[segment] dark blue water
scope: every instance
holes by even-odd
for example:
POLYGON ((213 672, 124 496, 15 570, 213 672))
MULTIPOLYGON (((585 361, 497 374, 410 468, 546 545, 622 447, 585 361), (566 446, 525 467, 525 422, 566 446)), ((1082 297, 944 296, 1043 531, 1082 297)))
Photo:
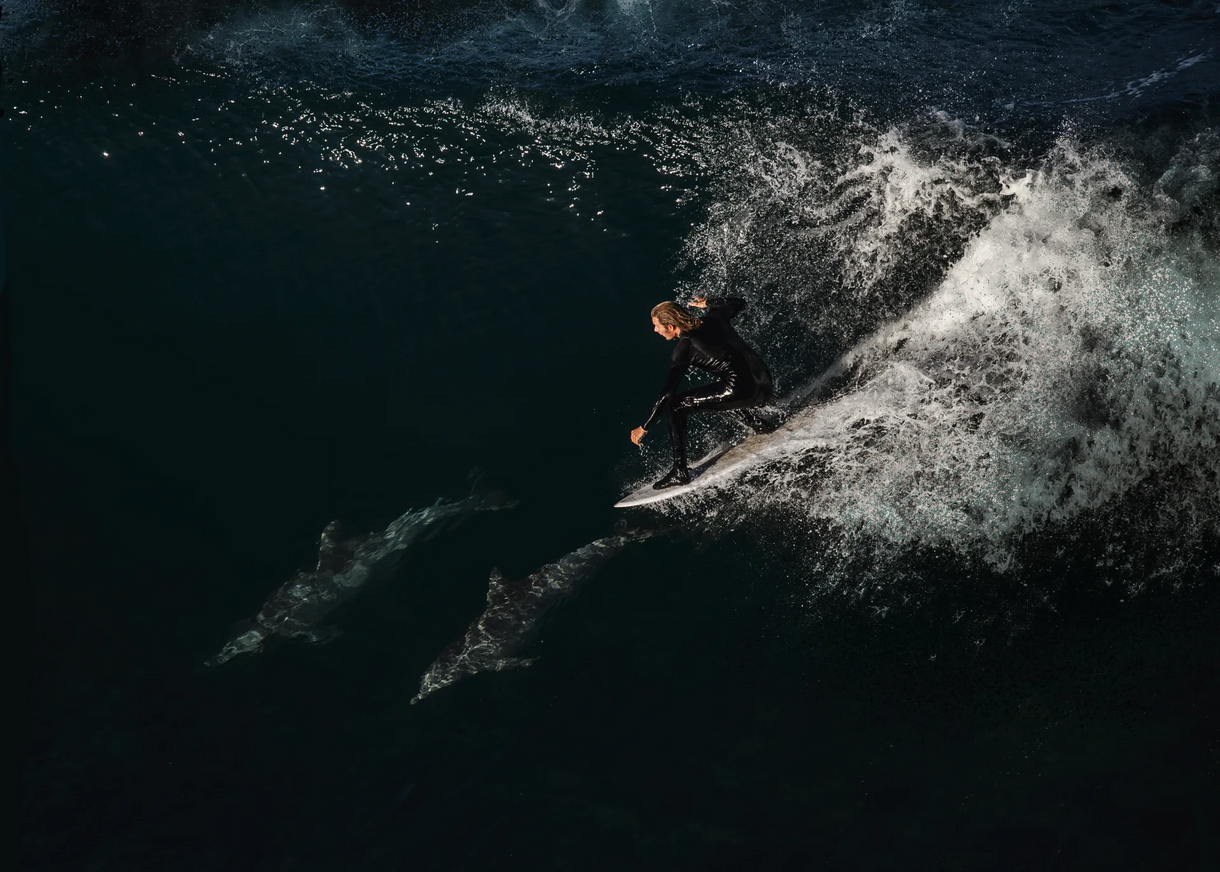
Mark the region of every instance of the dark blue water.
MULTIPOLYGON (((3 213, 17 533, 9 590, 29 590, 29 649, 29 736, 22 778, 22 869, 1213 869, 1220 865, 1220 667, 1213 640, 1220 606, 1220 12, 1214 3, 619 2, 130 4, 119 10, 12 0, 3 7, 3 213), (410 707, 421 673, 482 609, 492 566, 517 579, 614 529, 613 501, 668 463, 661 430, 635 450, 626 437, 649 410, 667 359, 646 315, 656 301, 697 293, 748 298, 740 330, 768 358, 783 397, 812 396, 774 451, 727 489, 630 517, 673 531, 629 549, 548 618, 528 670, 473 677, 410 707), (408 508, 463 495, 473 466, 520 503, 409 550, 398 569, 333 615, 343 637, 322 647, 289 642, 212 670, 201 665, 280 583, 316 560, 317 534, 336 516, 352 531, 377 531, 408 508)), ((692 430, 699 448, 739 434, 713 419, 692 430)))

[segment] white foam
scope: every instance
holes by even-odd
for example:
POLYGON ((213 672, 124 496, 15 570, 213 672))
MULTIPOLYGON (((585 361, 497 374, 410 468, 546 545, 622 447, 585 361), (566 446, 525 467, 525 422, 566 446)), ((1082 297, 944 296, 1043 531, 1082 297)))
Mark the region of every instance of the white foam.
MULTIPOLYGON (((755 487, 739 491, 751 511, 780 508, 797 518, 831 524, 850 543, 899 555, 926 549, 947 549, 1005 571, 1026 537, 1097 515, 1149 482, 1172 479, 1175 492, 1160 509, 1183 514, 1171 524, 1197 536, 1220 536, 1220 501, 1215 488, 1220 465, 1220 264, 1196 242, 1168 235, 1136 184, 1115 162, 1063 140, 1041 169, 1009 178, 1003 193, 1008 203, 970 243, 929 298, 852 348, 838 364, 848 383, 839 395, 798 415, 781 453, 754 474, 755 487)), ((884 220, 864 246, 887 244, 884 220)), ((909 209, 900 196, 886 200, 886 208, 909 209)))
MULTIPOLYGON (((839 117, 844 109, 833 93, 781 112, 753 111, 733 126, 711 124, 687 137, 689 148, 697 148, 719 181, 706 220, 686 239, 685 256, 697 273, 682 289, 686 293, 751 295, 757 304, 749 316, 759 325, 765 353, 771 360, 810 338, 854 342, 894 312, 905 310, 925 295, 973 233, 1004 205, 999 161, 982 153, 1005 145, 937 112, 919 120, 917 131, 900 128, 876 131, 859 116, 846 132, 839 117), (780 337, 777 346, 766 347, 770 336, 780 337)), ((817 350, 803 347, 798 353, 808 359, 817 350)))

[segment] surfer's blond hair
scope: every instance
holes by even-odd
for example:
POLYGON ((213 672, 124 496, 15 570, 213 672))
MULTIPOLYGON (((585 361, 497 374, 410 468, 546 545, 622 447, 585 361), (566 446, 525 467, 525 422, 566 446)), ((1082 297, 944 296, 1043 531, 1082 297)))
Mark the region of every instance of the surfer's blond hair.
POLYGON ((676 327, 684 331, 693 330, 700 326, 700 321, 675 302, 665 301, 653 307, 651 314, 661 325, 669 327, 676 327))

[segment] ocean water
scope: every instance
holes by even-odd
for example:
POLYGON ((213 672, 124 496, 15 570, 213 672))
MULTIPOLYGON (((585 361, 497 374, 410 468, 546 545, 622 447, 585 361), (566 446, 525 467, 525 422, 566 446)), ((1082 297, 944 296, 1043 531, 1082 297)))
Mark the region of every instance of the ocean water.
MULTIPOLYGON (((11 456, 18 514, 8 581, 28 630, 21 869, 1053 870, 1220 868, 1220 663, 1214 642, 1220 603, 1220 8, 1213 2, 573 0, 130 3, 114 9, 64 0, 8 0, 0 14, 4 114, 0 121, 11 456), (772 365, 786 433, 729 487, 625 516, 662 534, 627 548, 546 617, 525 669, 473 676, 411 706, 422 674, 483 609, 492 567, 517 580, 615 530, 617 497, 668 467, 663 428, 630 445, 663 379, 669 349, 650 331, 650 306, 694 294, 746 297, 740 329, 772 365), (320 531, 336 517, 352 532, 379 531, 406 510, 465 496, 472 467, 517 504, 421 543, 325 622, 343 634, 326 645, 287 641, 212 669, 203 664, 295 571, 315 564, 320 531)), ((696 451, 739 436, 730 421, 694 420, 696 451)))

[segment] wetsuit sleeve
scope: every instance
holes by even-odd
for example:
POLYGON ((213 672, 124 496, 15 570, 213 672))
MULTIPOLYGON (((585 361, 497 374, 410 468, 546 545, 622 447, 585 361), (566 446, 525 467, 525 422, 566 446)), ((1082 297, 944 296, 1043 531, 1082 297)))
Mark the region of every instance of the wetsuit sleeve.
POLYGON ((652 425, 668 407, 672 401, 678 387, 690 364, 692 343, 689 338, 680 338, 671 358, 671 363, 663 390, 653 407, 646 421, 642 426, 644 430, 649 429, 652 425))
POLYGON ((709 315, 718 316, 730 320, 747 308, 748 302, 742 298, 732 297, 711 299, 707 301, 709 315))

